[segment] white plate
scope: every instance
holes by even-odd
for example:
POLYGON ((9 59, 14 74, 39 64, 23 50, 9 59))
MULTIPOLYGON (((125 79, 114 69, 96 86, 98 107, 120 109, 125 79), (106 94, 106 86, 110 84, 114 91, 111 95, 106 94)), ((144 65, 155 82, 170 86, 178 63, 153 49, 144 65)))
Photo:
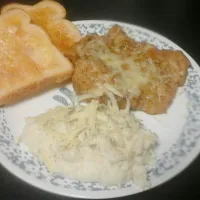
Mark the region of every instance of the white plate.
MULTIPOLYGON (((3 166, 15 175, 30 184, 44 190, 62 195, 76 197, 87 198, 107 198, 123 196, 134 194, 140 191, 131 181, 120 188, 114 187, 106 188, 96 183, 85 183, 50 174, 45 167, 37 158, 33 156, 25 149, 17 145, 14 139, 16 135, 21 135, 25 117, 29 116, 33 116, 45 111, 61 103, 65 104, 70 104, 70 96, 72 88, 69 84, 65 89, 56 89, 43 94, 10 107, 2 107, 0 110, 0 160, 3 166)), ((184 87, 180 88, 173 103, 166 114, 153 116, 140 112, 136 113, 137 117, 142 120, 145 126, 158 134, 160 141, 160 145, 157 151, 157 162, 154 170, 149 171, 149 179, 153 187, 165 182, 180 172, 190 164, 200 152, 200 69, 196 62, 185 52, 184 52, 191 62, 191 66, 188 70, 189 74, 184 87)), ((146 29, 133 25, 110 21, 77 21, 75 23, 83 35, 91 33, 105 34, 110 27, 115 24, 120 24, 130 36, 139 41, 145 41, 155 44, 158 48, 171 49, 182 49, 175 44, 164 37, 146 29)))

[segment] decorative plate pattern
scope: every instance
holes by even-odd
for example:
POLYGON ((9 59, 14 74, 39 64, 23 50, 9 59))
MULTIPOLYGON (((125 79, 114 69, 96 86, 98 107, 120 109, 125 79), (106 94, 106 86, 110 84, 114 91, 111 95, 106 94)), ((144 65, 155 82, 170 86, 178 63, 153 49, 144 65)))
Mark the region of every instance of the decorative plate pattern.
MULTIPOLYGON (((68 178, 49 173, 46 167, 34 156, 29 153, 26 148, 16 143, 15 136, 19 134, 23 127, 25 117, 40 113, 49 108, 63 103, 64 106, 73 105, 73 90, 71 85, 67 85, 66 87, 54 90, 32 99, 10 107, 0 107, 0 161, 7 169, 22 179, 35 186, 45 190, 68 196, 87 198, 106 198, 122 196, 136 193, 140 191, 132 182, 123 185, 119 188, 114 186, 112 187, 104 187, 97 183, 83 183, 68 179, 68 178)), ((180 120, 173 114, 183 107, 174 107, 171 112, 178 124, 181 124, 179 129, 172 129, 177 132, 176 136, 172 142, 166 142, 166 147, 160 150, 155 168, 149 170, 149 179, 153 187, 168 180, 185 168, 199 154, 200 148, 200 72, 199 67, 195 61, 185 52, 184 52, 191 62, 191 66, 188 71, 188 77, 186 83, 179 94, 180 96, 183 92, 185 96, 181 101, 187 115, 181 116, 180 120)), ((160 49, 181 49, 177 45, 165 38, 155 33, 140 27, 128 24, 115 22, 103 21, 80 21, 75 23, 83 36, 89 33, 105 34, 114 24, 120 24, 129 35, 138 41, 146 41, 155 45, 160 49)), ((167 116, 158 116, 158 119, 161 120, 167 116)), ((154 118, 151 116, 144 116, 149 117, 154 118)))

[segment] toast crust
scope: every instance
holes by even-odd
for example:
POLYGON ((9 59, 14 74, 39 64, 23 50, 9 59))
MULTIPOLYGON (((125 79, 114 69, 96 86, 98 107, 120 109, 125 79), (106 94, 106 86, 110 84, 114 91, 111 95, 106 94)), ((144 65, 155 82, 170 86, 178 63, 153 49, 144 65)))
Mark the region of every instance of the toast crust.
POLYGON ((36 82, 29 83, 29 84, 17 89, 18 90, 12 90, 8 93, 2 96, 0 96, 0 105, 6 105, 13 104, 28 97, 29 98, 36 95, 37 94, 42 92, 48 88, 53 88, 59 86, 63 81, 67 81, 71 76, 71 73, 73 73, 69 71, 64 73, 62 72, 60 73, 55 76, 46 77, 41 80, 39 80, 36 82))
POLYGON ((62 5, 55 1, 49 0, 44 0, 32 6, 28 5, 24 5, 15 3, 11 3, 6 5, 1 9, 1 13, 4 14, 11 10, 18 9, 22 10, 29 14, 30 18, 31 18, 31 22, 43 28, 48 34, 53 44, 54 44, 64 55, 67 50, 70 47, 81 39, 81 35, 79 31, 74 24, 70 21, 66 19, 66 11, 64 7, 62 5))

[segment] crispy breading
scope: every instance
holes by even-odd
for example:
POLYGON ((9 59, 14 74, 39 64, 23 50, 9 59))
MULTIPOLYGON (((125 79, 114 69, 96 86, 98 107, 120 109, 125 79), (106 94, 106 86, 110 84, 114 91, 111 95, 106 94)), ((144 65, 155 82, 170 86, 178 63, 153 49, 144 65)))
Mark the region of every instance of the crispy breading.
MULTIPOLYGON (((158 50, 154 45, 143 42, 137 42, 129 37, 127 35, 122 29, 121 27, 116 25, 109 30, 108 34, 104 36, 90 35, 85 37, 66 52, 66 54, 74 64, 75 70, 72 77, 72 80, 74 87, 78 94, 83 94, 90 91, 105 82, 111 84, 123 94, 123 98, 117 97, 118 104, 121 108, 126 106, 126 98, 131 98, 131 106, 133 110, 140 110, 150 114, 158 114, 166 112, 174 98, 178 87, 184 84, 190 62, 181 51, 169 50, 158 50), (121 83, 127 83, 127 85, 122 85, 121 83)), ((105 95, 99 99, 106 104, 107 98, 105 95)))
POLYGON ((88 57, 88 58, 79 59, 74 65, 74 72, 72 78, 73 86, 77 93, 79 93, 79 94, 89 90, 93 89, 93 87, 103 83, 106 82, 105 75, 107 75, 109 73, 109 69, 108 68, 100 59, 92 57, 88 57))

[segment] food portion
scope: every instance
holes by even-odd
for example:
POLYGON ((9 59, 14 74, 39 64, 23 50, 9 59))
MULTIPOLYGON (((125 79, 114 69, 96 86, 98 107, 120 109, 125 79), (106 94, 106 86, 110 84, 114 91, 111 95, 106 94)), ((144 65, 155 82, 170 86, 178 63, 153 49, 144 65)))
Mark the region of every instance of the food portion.
POLYGON ((0 105, 13 103, 39 91, 56 85, 70 78, 72 73, 72 64, 52 43, 46 32, 39 26, 30 23, 31 19, 27 13, 19 9, 15 9, 5 13, 5 14, 0 15, 0 82, 0 105))
POLYGON ((28 13, 31 19, 31 22, 41 27, 46 31, 50 38, 53 44, 63 53, 70 47, 81 39, 81 36, 79 31, 74 24, 70 21, 66 19, 66 11, 64 7, 62 5, 55 1, 49 0, 43 0, 36 4, 32 6, 33 5, 26 5, 15 3, 11 3, 4 6, 1 10, 2 14, 6 13, 11 10, 15 9, 19 9, 24 11, 28 13))
POLYGON ((3 61, 0 65, 0 77, 2 81, 2 89, 0 101, 0 105, 11 102, 18 97, 26 96, 39 88, 46 88, 46 86, 55 82, 61 82, 68 79, 71 75, 72 71, 72 67, 67 58, 70 58, 74 66, 74 72, 72 76, 72 80, 73 86, 78 95, 89 95, 93 99, 97 99, 102 103, 106 104, 108 99, 107 92, 108 90, 113 92, 120 108, 124 108, 126 103, 126 98, 130 99, 132 110, 140 110, 150 114, 156 114, 165 113, 174 99, 177 89, 184 84, 187 73, 187 69, 190 65, 189 61, 181 51, 165 50, 159 50, 154 46, 145 42, 137 42, 126 35, 120 26, 115 26, 110 29, 107 35, 103 36, 93 35, 88 35, 81 39, 80 33, 74 24, 66 19, 66 11, 64 7, 57 2, 50 0, 45 0, 33 5, 24 5, 16 3, 8 4, 1 9, 0 22, 1 33, 0 34, 0 40, 2 43, 0 55, 3 61), (22 78, 23 74, 26 74, 26 78, 22 78), (45 68, 48 72, 43 72, 45 68), (27 62, 33 62, 28 65, 27 62), (67 57, 62 56, 61 53, 67 57), (62 68, 66 65, 68 67, 62 68), (17 83, 21 81, 24 83, 17 83))
POLYGON ((133 180, 135 184, 143 188, 148 187, 147 174, 147 165, 153 165, 155 156, 154 153, 157 141, 157 136, 153 133, 145 129, 130 111, 129 102, 125 109, 119 109, 115 101, 108 101, 108 105, 100 104, 98 101, 94 100, 85 106, 79 105, 75 107, 58 107, 48 110, 47 112, 34 117, 30 117, 26 119, 26 124, 22 135, 18 140, 26 145, 32 153, 40 158, 48 168, 50 172, 66 175, 68 177, 77 180, 89 182, 98 182, 106 186, 119 185, 128 181, 133 180))
POLYGON ((130 99, 131 103, 131 108, 134 110, 140 110, 150 114, 158 114, 166 112, 176 94, 177 88, 183 85, 187 74, 187 70, 190 64, 188 60, 181 51, 167 50, 158 50, 154 45, 143 42, 137 42, 129 37, 127 35, 120 26, 116 25, 109 30, 108 34, 104 36, 92 35, 87 35, 67 51, 66 54, 74 64, 74 72, 72 76, 72 81, 74 88, 79 95, 93 94, 93 98, 99 99, 102 102, 106 103, 108 98, 107 97, 106 92, 108 88, 112 90, 114 94, 122 94, 120 95, 116 95, 117 101, 121 109, 126 105, 126 98, 130 99))
POLYGON ((95 181, 107 186, 114 185, 119 185, 131 180, 142 188, 148 187, 147 174, 147 165, 151 165, 154 160, 157 137, 154 133, 145 129, 130 111, 130 109, 143 111, 150 114, 158 114, 166 112, 174 98, 178 87, 183 86, 190 63, 181 51, 165 50, 158 50, 154 45, 143 42, 138 42, 131 38, 117 25, 112 27, 107 35, 99 36, 95 34, 86 36, 82 39, 79 31, 74 24, 66 19, 66 9, 56 1, 44 0, 32 6, 14 3, 4 6, 1 11, 0 20, 0 106, 13 103, 63 82, 71 78, 73 86, 78 96, 77 102, 85 101, 89 103, 84 106, 79 104, 73 107, 57 107, 35 117, 28 117, 22 136, 18 140, 28 146, 30 151, 44 162, 51 172, 63 174, 70 178, 82 181, 91 182, 95 181))

